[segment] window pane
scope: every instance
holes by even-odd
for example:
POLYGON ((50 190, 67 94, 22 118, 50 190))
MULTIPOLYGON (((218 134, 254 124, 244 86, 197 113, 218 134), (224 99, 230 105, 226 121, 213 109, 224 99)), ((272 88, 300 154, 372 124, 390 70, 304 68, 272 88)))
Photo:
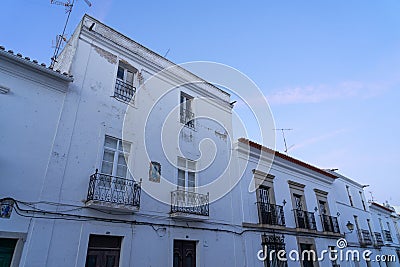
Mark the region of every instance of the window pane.
POLYGON ((119 79, 123 80, 124 78, 124 68, 123 68, 120 66, 118 66, 117 77, 119 79))
POLYGON ((103 157, 103 161, 107 162, 111 162, 111 164, 114 160, 114 153, 113 151, 105 150, 104 153, 103 157))
POLYGON ((133 85, 134 75, 132 71, 128 70, 127 69, 126 82, 127 83, 131 85, 133 85))
POLYGON ((127 170, 127 169, 126 165, 117 165, 117 174, 115 174, 119 177, 126 178, 127 170))
POLYGON ((124 166, 128 165, 126 164, 126 160, 128 159, 127 155, 125 160, 125 155, 123 153, 119 153, 118 158, 118 164, 122 165, 126 165, 124 166))
POLYGON ((116 149, 117 147, 117 139, 107 136, 106 135, 104 146, 110 148, 116 149))
POLYGON ((103 161, 102 164, 101 173, 108 174, 108 175, 112 175, 113 164, 112 163, 103 161))
POLYGON ((178 186, 185 187, 185 171, 184 171, 180 169, 178 169, 178 186))
POLYGON ((196 170, 196 163, 197 162, 193 161, 188 160, 187 162, 188 166, 187 166, 189 170, 196 170))
POLYGON ((195 186, 195 173, 193 172, 188 172, 188 187, 194 188, 195 186))

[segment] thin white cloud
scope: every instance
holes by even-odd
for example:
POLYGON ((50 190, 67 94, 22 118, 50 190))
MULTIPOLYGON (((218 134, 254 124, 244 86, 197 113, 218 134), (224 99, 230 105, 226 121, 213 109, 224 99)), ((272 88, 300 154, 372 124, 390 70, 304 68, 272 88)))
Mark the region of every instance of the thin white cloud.
POLYGON ((307 146, 329 139, 347 131, 346 129, 338 129, 338 130, 318 136, 313 137, 305 140, 300 143, 294 145, 288 149, 288 152, 290 152, 307 146))
POLYGON ((279 90, 267 96, 267 99, 270 104, 284 104, 307 103, 317 103, 330 100, 359 97, 366 98, 375 96, 384 91, 388 87, 381 84, 364 83, 355 81, 347 81, 334 86, 321 84, 322 85, 313 85, 300 87, 286 88, 282 90, 279 90))

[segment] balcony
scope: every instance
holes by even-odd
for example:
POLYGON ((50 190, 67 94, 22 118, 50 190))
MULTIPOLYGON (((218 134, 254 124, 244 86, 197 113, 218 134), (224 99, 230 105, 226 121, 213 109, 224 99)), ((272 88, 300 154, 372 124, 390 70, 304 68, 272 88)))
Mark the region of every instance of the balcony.
POLYGON ((337 217, 326 215, 321 215, 321 219, 323 230, 323 231, 327 232, 336 233, 340 233, 340 230, 337 217))
POLYGON ((114 95, 113 97, 124 102, 128 102, 127 103, 131 102, 131 100, 134 100, 136 89, 133 85, 129 84, 118 79, 116 81, 114 95))
POLYGON ((294 214, 296 223, 296 227, 299 228, 311 230, 316 230, 316 222, 315 217, 313 212, 311 212, 300 210, 294 210, 294 214))
POLYGON ((133 180, 113 176, 99 173, 98 173, 96 169, 96 173, 90 176, 89 186, 88 191, 86 204, 89 206, 93 206, 101 208, 131 211, 138 210, 140 205, 141 185, 133 180))
POLYGON ((369 231, 370 230, 366 230, 360 229, 362 230, 357 230, 359 241, 359 242, 361 246, 365 246, 372 245, 372 241, 371 234, 369 231))
POLYGON ((181 108, 180 113, 180 122, 182 123, 186 126, 190 128, 195 128, 194 119, 194 113, 187 109, 181 108))
POLYGON ((384 241, 385 240, 387 242, 393 242, 392 235, 391 237, 391 232, 387 230, 383 230, 384 241))
POLYGON ((284 215, 283 206, 267 203, 261 202, 257 202, 257 204, 259 212, 260 223, 262 224, 275 225, 285 226, 285 219, 284 215))
POLYGON ((172 192, 171 193, 171 217, 178 218, 183 218, 197 220, 201 220, 208 219, 209 215, 209 194, 201 194, 189 191, 181 190, 177 190, 172 192))
POLYGON ((384 245, 383 240, 381 233, 377 232, 374 232, 374 246, 378 247, 382 247, 384 245))

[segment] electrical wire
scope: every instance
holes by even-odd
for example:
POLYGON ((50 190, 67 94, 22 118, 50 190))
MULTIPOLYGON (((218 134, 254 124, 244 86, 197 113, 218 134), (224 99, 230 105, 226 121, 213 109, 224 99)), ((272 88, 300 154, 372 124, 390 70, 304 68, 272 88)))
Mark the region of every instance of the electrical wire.
POLYGON ((2 198, 0 202, 7 201, 13 201, 15 205, 14 204, 13 210, 20 216, 30 218, 50 219, 57 220, 82 221, 99 221, 106 222, 127 224, 134 225, 143 225, 152 227, 156 231, 155 226, 159 227, 174 228, 180 228, 189 229, 210 231, 232 233, 230 234, 241 235, 247 232, 253 232, 262 233, 266 232, 265 230, 251 229, 247 229, 240 231, 238 231, 220 228, 211 228, 207 227, 191 226, 187 223, 186 225, 181 225, 149 222, 133 220, 127 220, 107 218, 83 215, 73 214, 66 214, 58 212, 41 210, 36 209, 30 210, 21 208, 19 204, 25 204, 24 202, 16 200, 12 198, 2 198), (43 215, 37 215, 38 213, 43 215))

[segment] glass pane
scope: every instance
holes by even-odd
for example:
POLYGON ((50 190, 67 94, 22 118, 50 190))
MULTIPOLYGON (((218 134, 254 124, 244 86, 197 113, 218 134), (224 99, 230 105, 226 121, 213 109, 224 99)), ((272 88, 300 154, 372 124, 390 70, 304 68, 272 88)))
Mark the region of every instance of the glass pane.
POLYGON ((127 83, 131 85, 133 85, 134 75, 132 71, 128 70, 127 69, 126 82, 127 83))
POLYGON ((191 100, 187 100, 186 103, 186 109, 187 111, 191 111, 192 110, 191 107, 192 100, 190 99, 191 100))
POLYGON ((188 172, 188 187, 193 188, 195 187, 195 173, 193 172, 188 172))
POLYGON ((108 175, 112 175, 113 164, 112 163, 103 161, 102 164, 101 173, 108 174, 108 175))
POLYGON ((127 169, 126 165, 117 165, 117 174, 115 174, 119 177, 126 178, 127 170, 127 169))
POLYGON ((114 160, 114 152, 109 150, 105 150, 104 153, 103 157, 103 161, 110 162, 112 163, 114 160))
POLYGON ((119 79, 123 80, 124 78, 124 68, 123 68, 120 66, 118 66, 117 77, 119 79))
POLYGON ((184 171, 180 169, 178 169, 178 186, 185 187, 185 171, 184 171))
POLYGON ((104 146, 110 148, 116 149, 117 147, 117 139, 107 136, 106 135, 104 146))
POLYGON ((126 164, 125 155, 123 153, 119 153, 118 158, 118 164, 123 165, 128 165, 126 164))
POLYGON ((194 161, 187 160, 189 161, 187 161, 188 165, 188 169, 191 170, 196 170, 196 162, 194 161))

